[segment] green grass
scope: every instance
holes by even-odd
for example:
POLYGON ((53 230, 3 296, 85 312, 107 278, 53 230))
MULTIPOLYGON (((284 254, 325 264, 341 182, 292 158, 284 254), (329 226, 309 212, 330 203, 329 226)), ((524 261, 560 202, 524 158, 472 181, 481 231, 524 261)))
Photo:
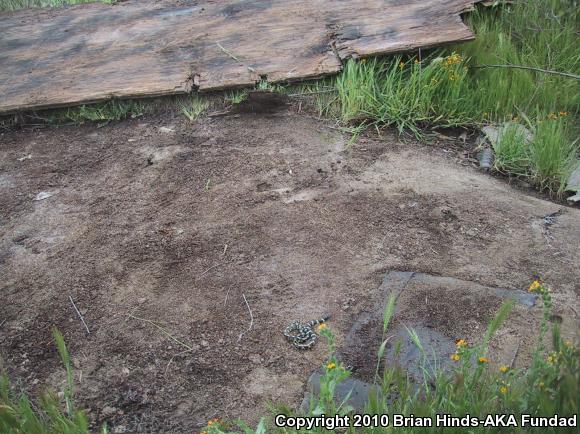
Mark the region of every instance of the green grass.
POLYGON ((45 116, 39 115, 38 118, 52 124, 71 123, 78 124, 82 124, 86 122, 100 122, 117 121, 129 118, 134 118, 139 117, 153 110, 154 105, 144 101, 136 100, 118 100, 114 99, 100 103, 49 111, 45 116))
POLYGON ((495 161, 494 165, 496 170, 503 173, 525 176, 531 166, 531 159, 529 153, 529 143, 526 134, 527 130, 522 129, 519 124, 512 123, 508 123, 498 129, 498 138, 496 142, 492 143, 495 156, 495 161))
POLYGON ((474 122, 472 105, 466 95, 467 81, 467 71, 462 58, 456 52, 442 58, 438 52, 425 59, 420 60, 416 57, 395 56, 386 60, 350 61, 345 65, 344 72, 335 81, 340 103, 342 121, 349 122, 363 120, 381 125, 392 125, 402 133, 409 130, 419 136, 422 128, 429 125, 456 126, 474 122))
MULTIPOLYGON (((492 10, 481 8, 469 16, 467 21, 477 36, 475 41, 456 47, 459 53, 470 60, 471 66, 492 65, 518 65, 576 74, 580 73, 580 53, 577 48, 579 41, 577 30, 579 11, 577 2, 568 0, 524 0, 492 10)), ((573 113, 578 112, 580 84, 578 80, 540 72, 500 68, 482 68, 471 71, 474 102, 480 111, 490 113, 494 118, 502 120, 521 111, 532 115, 538 108, 546 115, 551 112, 565 111, 573 113)))
MULTIPOLYGON (((62 336, 58 330, 54 329, 53 334, 59 354, 66 370, 66 385, 63 390, 64 406, 59 400, 56 394, 50 391, 43 393, 38 400, 33 401, 25 394, 15 392, 11 387, 6 373, 2 372, 0 376, 0 432, 7 434, 89 434, 89 428, 87 420, 83 412, 75 409, 73 401, 73 374, 70 356, 62 336)), ((102 434, 109 433, 105 425, 101 430, 102 434)))
POLYGON ((570 127, 564 116, 552 113, 542 120, 539 116, 534 122, 524 117, 524 123, 527 129, 522 125, 512 121, 504 124, 498 131, 498 140, 492 144, 495 154, 495 168, 498 172, 527 178, 536 184, 540 190, 544 190, 561 194, 569 175, 578 163, 577 154, 578 150, 577 141, 570 140, 571 135, 569 131, 570 127))
POLYGON ((477 128, 489 123, 521 122, 536 136, 531 143, 526 143, 519 137, 507 134, 503 143, 496 146, 496 170, 525 178, 541 189, 556 195, 561 195, 572 169, 579 163, 578 122, 580 90, 580 79, 562 76, 557 73, 580 75, 579 35, 577 29, 580 11, 575 1, 559 0, 523 0, 493 8, 480 8, 468 16, 468 23, 476 35, 475 42, 411 55, 392 56, 388 58, 347 62, 342 73, 332 81, 337 96, 338 116, 342 122, 381 126, 394 126, 401 133, 410 132, 421 138, 426 128, 449 127, 477 128), (511 66, 538 68, 548 72, 518 69, 511 66))
POLYGON ((2 0, 0 3, 0 11, 13 11, 21 9, 30 8, 60 7, 62 6, 96 2, 98 1, 102 3, 110 4, 114 4, 117 0, 2 0))
POLYGON ((247 97, 247 91, 242 89, 238 89, 227 92, 224 97, 224 101, 225 103, 234 104, 238 104, 245 100, 247 97))
POLYGON ((209 105, 208 101, 202 98, 197 95, 195 95, 182 102, 180 102, 179 105, 181 111, 184 116, 188 118, 192 122, 196 120, 208 109, 209 105))
MULTIPOLYGON (((489 342, 508 317, 514 301, 504 303, 490 323, 480 343, 472 345, 463 340, 457 342, 456 352, 451 356, 455 363, 455 371, 449 374, 428 369, 425 349, 415 333, 410 329, 411 338, 423 355, 424 365, 422 381, 413 381, 399 368, 387 366, 375 383, 381 387, 381 396, 371 395, 364 413, 371 415, 387 415, 392 416, 396 414, 408 416, 433 417, 437 414, 446 414, 462 418, 467 414, 484 419, 489 415, 513 414, 519 422, 521 414, 529 414, 533 416, 571 416, 577 413, 580 379, 580 349, 572 343, 563 341, 557 324, 552 327, 552 348, 548 351, 544 344, 552 308, 551 296, 547 286, 536 281, 530 289, 539 293, 544 305, 544 314, 538 335, 538 343, 529 369, 515 369, 507 365, 491 368, 491 362, 487 353, 489 342)), ((334 335, 327 329, 320 332, 327 340, 330 354, 323 367, 319 396, 311 397, 309 410, 304 414, 298 414, 282 406, 274 407, 271 413, 264 417, 255 431, 247 427, 244 423, 212 420, 203 431, 207 434, 220 434, 238 432, 240 426, 245 433, 265 432, 290 434, 300 432, 292 428, 278 428, 274 423, 276 413, 291 416, 335 416, 354 415, 354 410, 344 401, 340 403, 335 399, 335 392, 338 385, 350 376, 350 372, 335 356, 334 335)), ((309 432, 316 434, 333 432, 348 433, 382 433, 401 432, 393 427, 356 428, 351 426, 345 429, 330 430, 315 428, 309 432)), ((469 433, 505 432, 522 433, 530 432, 530 428, 516 427, 481 427, 462 428, 469 433)), ((406 433, 458 433, 458 428, 422 427, 405 428, 406 433)), ((383 325, 386 332, 394 308, 394 301, 390 300, 385 309, 383 325)), ((574 432, 574 429, 544 427, 541 432, 574 432)), ((379 359, 383 357, 384 344, 378 350, 379 359)))
POLYGON ((539 119, 535 122, 534 136, 529 150, 531 165, 529 172, 531 178, 540 190, 561 193, 571 173, 579 163, 578 156, 578 143, 577 139, 572 140, 571 126, 567 121, 560 118, 556 120, 549 117, 543 120, 539 119))

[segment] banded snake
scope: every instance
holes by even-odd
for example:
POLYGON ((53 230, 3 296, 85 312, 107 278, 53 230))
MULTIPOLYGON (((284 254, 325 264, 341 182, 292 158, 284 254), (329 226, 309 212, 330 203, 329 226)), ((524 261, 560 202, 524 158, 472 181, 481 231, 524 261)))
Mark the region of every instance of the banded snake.
POLYGON ((299 321, 293 321, 289 326, 284 329, 284 335, 290 343, 291 342, 297 349, 304 350, 312 348, 317 340, 317 336, 314 330, 314 326, 324 323, 330 319, 330 314, 322 318, 310 321, 306 323, 302 323, 299 321))

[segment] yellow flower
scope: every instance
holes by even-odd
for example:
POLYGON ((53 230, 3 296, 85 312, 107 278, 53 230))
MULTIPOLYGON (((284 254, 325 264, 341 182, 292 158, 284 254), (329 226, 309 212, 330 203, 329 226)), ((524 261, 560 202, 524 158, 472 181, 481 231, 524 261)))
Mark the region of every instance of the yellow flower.
POLYGON ((207 432, 206 431, 202 431, 202 432, 199 433, 201 434, 207 434, 207 432))
POLYGON ((499 389, 502 394, 506 394, 508 391, 508 387, 504 385, 499 388, 501 389, 499 389))
POLYGON ((547 362, 552 365, 556 363, 558 359, 558 357, 557 353, 553 352, 547 357, 547 362))
POLYGON ((219 421, 218 417, 208 421, 207 426, 211 426, 218 423, 219 421))
POLYGON ((451 55, 446 57, 443 63, 445 67, 448 67, 459 63, 463 60, 462 56, 456 53, 452 53, 451 55))
POLYGON ((479 357, 478 361, 480 364, 484 364, 489 362, 488 358, 484 357, 479 357))
POLYGON ((402 70, 404 68, 405 64, 405 62, 401 61, 399 64, 399 68, 402 70))
POLYGON ((500 372, 504 373, 508 372, 509 368, 510 367, 506 365, 502 365, 502 367, 501 365, 499 369, 500 371, 500 372))
POLYGON ((333 362, 329 362, 326 366, 327 369, 330 370, 334 369, 336 368, 336 364, 333 362))
POLYGON ((421 63, 420 62, 419 59, 415 59, 414 63, 417 64, 421 63))
POLYGON ((456 346, 459 348, 468 346, 467 345, 467 341, 464 339, 459 339, 456 342, 456 346))
POLYGON ((364 57, 361 61, 362 64, 365 64, 367 61, 366 57, 365 59, 364 57))
POLYGON ((318 328, 319 331, 327 329, 327 324, 323 323, 319 325, 318 328))
POLYGON ((539 382, 538 384, 538 388, 542 390, 546 389, 545 388, 545 386, 544 382, 539 382))
POLYGON ((460 355, 457 353, 455 353, 450 356, 451 360, 455 361, 456 362, 460 360, 460 355))
POLYGON ((569 113, 565 111, 560 111, 559 114, 561 117, 564 117, 568 115, 569 113))
POLYGON ((538 290, 539 287, 540 289, 541 284, 539 280, 537 279, 530 284, 530 285, 528 289, 529 292, 534 292, 538 290))
POLYGON ((572 343, 571 341, 565 341, 564 344, 567 348, 571 348, 573 344, 572 343))
POLYGON ((554 120, 557 119, 557 115, 555 113, 551 113, 548 115, 548 119, 554 120))

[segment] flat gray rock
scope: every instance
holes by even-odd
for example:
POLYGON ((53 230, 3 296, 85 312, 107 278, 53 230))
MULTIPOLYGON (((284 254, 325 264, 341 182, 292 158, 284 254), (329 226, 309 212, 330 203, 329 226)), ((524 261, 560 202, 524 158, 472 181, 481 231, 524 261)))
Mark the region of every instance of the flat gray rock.
POLYGON ((568 191, 576 192, 580 192, 580 163, 576 168, 571 174, 567 182, 566 189, 568 191))
POLYGON ((347 335, 339 354, 344 363, 353 367, 353 376, 371 383, 375 375, 377 351, 384 339, 388 339, 382 368, 397 365, 419 381, 423 380, 423 372, 433 372, 434 368, 450 369, 453 364, 449 356, 455 352, 455 339, 466 339, 471 343, 480 341, 489 323, 505 299, 512 299, 525 311, 533 307, 538 295, 521 290, 495 287, 447 276, 438 276, 416 272, 391 271, 385 275, 374 304, 376 309, 361 314, 347 335), (385 335, 382 330, 382 320, 384 307, 390 296, 396 297, 395 311, 385 335), (410 337, 410 330, 417 334, 424 351, 420 351, 410 337))
MULTIPOLYGON (((359 412, 363 410, 371 394, 381 395, 380 387, 374 384, 378 350, 383 340, 387 340, 380 373, 387 367, 399 366, 418 384, 431 380, 434 371, 452 372, 455 363, 449 358, 456 350, 455 339, 462 338, 472 343, 478 340, 504 300, 512 299, 526 310, 534 306, 538 296, 527 291, 487 286, 475 282, 444 276, 438 276, 416 272, 391 271, 386 274, 379 289, 374 310, 361 314, 345 338, 344 344, 337 354, 344 364, 352 367, 353 376, 337 386, 335 400, 339 404, 349 396, 347 403, 359 412), (395 311, 387 332, 383 336, 382 321, 385 304, 391 295, 397 298, 395 311), (411 337, 411 331, 418 337, 422 350, 418 347, 411 337)), ((311 397, 320 394, 320 379, 323 373, 320 369, 308 378, 307 390, 300 409, 307 413, 311 403, 311 397)))
MULTIPOLYGON (((350 377, 337 386, 335 392, 335 401, 339 404, 343 402, 348 396, 349 398, 346 403, 354 408, 359 413, 363 411, 365 406, 368 401, 371 394, 375 394, 377 397, 381 395, 380 387, 370 383, 350 377)), ((304 414, 310 409, 310 401, 312 396, 318 396, 320 392, 320 380, 323 374, 322 370, 317 370, 310 375, 307 384, 307 389, 301 405, 300 409, 304 414)))

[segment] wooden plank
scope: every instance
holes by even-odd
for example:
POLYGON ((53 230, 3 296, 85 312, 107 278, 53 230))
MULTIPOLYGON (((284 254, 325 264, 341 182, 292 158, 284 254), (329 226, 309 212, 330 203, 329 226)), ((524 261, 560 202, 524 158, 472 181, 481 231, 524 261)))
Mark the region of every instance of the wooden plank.
POLYGON ((295 81, 336 73, 342 69, 342 61, 350 57, 365 57, 472 39, 473 35, 460 19, 460 14, 472 7, 474 0, 257 0, 139 1, 132 0, 112 6, 98 3, 58 9, 17 11, 0 15, 0 113, 65 106, 98 101, 114 97, 127 98, 189 93, 193 89, 207 91, 252 85, 261 78, 273 82, 295 81))

